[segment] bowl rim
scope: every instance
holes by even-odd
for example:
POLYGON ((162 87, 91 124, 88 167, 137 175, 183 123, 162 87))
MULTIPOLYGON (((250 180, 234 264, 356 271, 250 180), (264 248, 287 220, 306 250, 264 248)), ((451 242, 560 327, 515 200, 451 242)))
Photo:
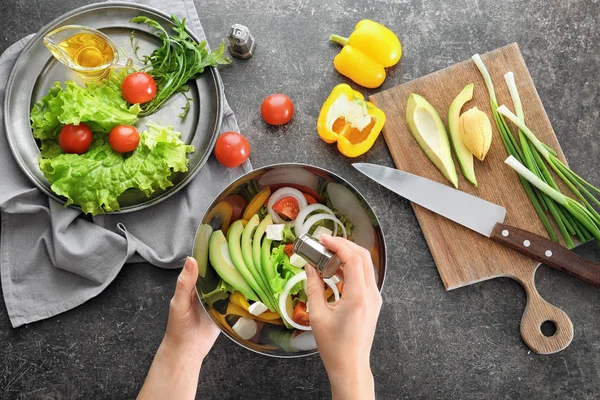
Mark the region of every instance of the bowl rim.
MULTIPOLYGON (((387 247, 384 233, 380 221, 371 205, 359 190, 346 179, 342 177, 337 173, 331 171, 323 167, 304 163, 293 163, 277 163, 265 165, 251 170, 237 177, 216 195, 203 214, 199 221, 193 243, 195 243, 198 232, 198 227, 202 226, 202 221, 206 215, 211 209, 216 201, 220 198, 228 191, 238 184, 239 181, 251 174, 272 168, 291 167, 302 167, 315 168, 325 172, 350 187, 369 208, 379 228, 381 236, 381 246, 383 254, 383 263, 381 267, 382 272, 381 285, 378 289, 381 294, 385 285, 387 266, 387 247)), ((210 320, 219 330, 223 335, 236 344, 254 353, 264 356, 280 359, 301 358, 315 355, 319 353, 318 348, 302 354, 295 354, 283 355, 269 354, 252 348, 238 341, 233 338, 213 320, 201 299, 197 283, 194 287, 199 302, 202 308, 207 314, 210 320)))

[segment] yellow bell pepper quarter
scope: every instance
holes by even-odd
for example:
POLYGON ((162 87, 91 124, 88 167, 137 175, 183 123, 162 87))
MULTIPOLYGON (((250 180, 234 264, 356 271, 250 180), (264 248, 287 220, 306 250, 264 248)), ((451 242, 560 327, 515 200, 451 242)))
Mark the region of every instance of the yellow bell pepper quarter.
POLYGON ((337 71, 362 86, 369 88, 379 87, 384 81, 386 76, 384 68, 396 65, 402 56, 402 48, 398 37, 390 30, 384 26, 371 20, 362 20, 356 26, 352 34, 347 38, 337 35, 331 35, 330 40, 343 46, 342 50, 334 59, 334 65, 337 71))
POLYGON ((362 155, 371 148, 379 135, 386 119, 384 112, 371 103, 366 101, 361 93, 353 90, 348 84, 340 84, 335 87, 322 107, 319 116, 317 124, 317 130, 321 139, 328 143, 337 142, 338 150, 347 157, 356 157, 362 155))

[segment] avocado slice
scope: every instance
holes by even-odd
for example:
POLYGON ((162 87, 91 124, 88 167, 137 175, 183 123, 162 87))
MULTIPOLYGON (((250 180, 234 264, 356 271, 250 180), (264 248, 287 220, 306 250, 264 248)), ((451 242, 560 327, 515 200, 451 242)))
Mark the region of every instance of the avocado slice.
POLYGON ((421 96, 413 93, 409 97, 406 113, 407 123, 412 134, 426 155, 431 161, 454 186, 458 189, 458 178, 452 157, 448 137, 443 123, 439 115, 430 103, 421 96))
POLYGON ((245 263, 243 258, 241 246, 241 239, 244 229, 243 224, 241 220, 238 220, 232 224, 230 228, 228 238, 229 252, 234 265, 239 272, 245 279, 250 286, 259 297, 264 304, 268 306, 269 304, 268 298, 245 263))
POLYGON ((234 265, 230 255, 229 248, 226 238, 221 230, 216 230, 211 235, 209 242, 209 255, 210 263, 221 278, 243 294, 250 300, 258 301, 258 297, 250 286, 234 265))
POLYGON ((267 215, 255 230, 252 245, 252 253, 253 259, 255 266, 261 275, 265 283, 270 287, 270 286, 264 271, 265 271, 261 258, 261 249, 262 239, 265 234, 267 225, 273 224, 271 215, 267 215))
POLYGON ((199 276, 204 278, 206 276, 208 261, 209 247, 209 243, 213 230, 211 226, 207 224, 201 224, 198 228, 195 239, 193 249, 193 256, 196 260, 198 265, 198 270, 199 276))
POLYGON ((258 214, 255 214, 248 222, 244 228, 241 240, 241 250, 243 259, 251 274, 266 296, 263 299, 264 304, 272 311, 277 311, 273 304, 269 288, 263 277, 262 273, 260 271, 260 264, 257 266, 254 261, 253 256, 253 245, 252 240, 254 231, 259 225, 260 220, 258 214))
POLYGON ((464 177, 475 186, 477 185, 474 168, 473 155, 465 145, 460 137, 459 130, 459 122, 460 112, 464 104, 472 99, 473 94, 474 84, 469 84, 463 89, 450 105, 448 117, 448 125, 450 133, 450 139, 458 162, 464 177))

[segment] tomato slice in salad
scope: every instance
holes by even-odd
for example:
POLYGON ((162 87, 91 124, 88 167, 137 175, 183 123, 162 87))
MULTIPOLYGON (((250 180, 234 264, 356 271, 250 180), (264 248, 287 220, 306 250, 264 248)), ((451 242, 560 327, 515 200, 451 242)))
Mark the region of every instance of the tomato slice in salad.
POLYGON ((293 244, 291 243, 287 244, 286 244, 284 248, 284 251, 287 256, 290 257, 293 255, 293 244))
POLYGON ((299 325, 310 326, 309 313, 308 315, 306 304, 305 302, 299 301, 296 305, 293 311, 292 318, 293 321, 299 325))
POLYGON ((305 193, 303 193, 304 196, 308 204, 309 205, 317 203, 317 201, 312 195, 305 193))
POLYGON ((273 211, 280 215, 281 217, 290 221, 295 220, 299 213, 300 209, 298 202, 295 198, 290 196, 287 196, 280 199, 274 203, 272 207, 273 211))

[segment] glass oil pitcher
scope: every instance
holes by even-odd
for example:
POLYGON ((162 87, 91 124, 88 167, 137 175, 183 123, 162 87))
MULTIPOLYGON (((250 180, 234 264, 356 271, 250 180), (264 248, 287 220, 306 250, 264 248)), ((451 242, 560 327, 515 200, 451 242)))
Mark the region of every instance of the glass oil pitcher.
POLYGON ((132 66, 132 60, 128 58, 124 63, 119 63, 119 58, 118 49, 108 36, 97 30, 77 25, 67 25, 56 29, 47 34, 43 40, 45 44, 55 58, 75 72, 79 74, 85 81, 94 81, 104 78, 109 72, 111 68, 128 68, 132 66))

